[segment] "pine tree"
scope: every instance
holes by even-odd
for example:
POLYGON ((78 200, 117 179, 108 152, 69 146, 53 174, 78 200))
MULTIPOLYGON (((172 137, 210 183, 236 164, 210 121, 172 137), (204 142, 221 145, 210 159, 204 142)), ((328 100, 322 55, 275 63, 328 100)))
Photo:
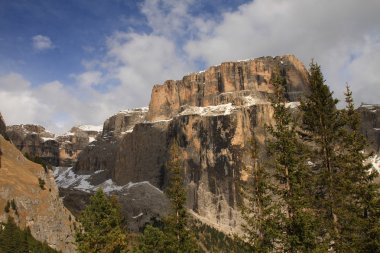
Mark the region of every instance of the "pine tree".
POLYGON ((258 144, 254 136, 252 136, 249 150, 251 158, 251 165, 242 168, 250 174, 248 182, 244 183, 241 191, 244 201, 241 207, 242 216, 244 220, 243 229, 244 233, 243 240, 250 245, 248 252, 275 252, 279 250, 277 246, 282 244, 283 218, 283 214, 278 203, 272 201, 273 197, 273 186, 271 183, 271 176, 263 165, 263 162, 259 160, 259 151, 258 144))
POLYGON ((151 225, 147 225, 144 230, 143 234, 140 239, 139 246, 138 244, 138 249, 134 250, 135 253, 157 253, 166 252, 167 244, 167 240, 165 235, 162 230, 158 228, 151 225))
POLYGON ((164 219, 164 232, 168 242, 168 246, 165 252, 182 253, 198 252, 198 248, 194 238, 194 236, 189 228, 189 219, 186 207, 186 190, 184 186, 183 177, 184 172, 181 166, 181 162, 179 148, 175 142, 170 145, 169 153, 170 157, 166 165, 169 175, 169 182, 166 193, 171 203, 171 213, 164 219))
POLYGON ((310 193, 309 186, 311 175, 306 159, 307 149, 300 141, 297 134, 297 128, 298 124, 297 120, 286 106, 286 100, 284 94, 286 79, 276 74, 272 81, 274 88, 274 96, 272 100, 272 105, 274 112, 273 116, 275 123, 267 128, 270 135, 267 145, 271 164, 274 168, 274 188, 275 194, 280 198, 277 200, 285 209, 284 214, 280 218, 284 219, 283 252, 313 252, 318 247, 316 225, 313 215, 310 211, 311 206, 310 201, 310 193))
POLYGON ((181 162, 179 148, 176 143, 172 143, 169 148, 169 158, 166 166, 169 176, 169 181, 168 186, 165 192, 170 200, 171 206, 171 213, 163 219, 163 229, 158 228, 148 225, 144 230, 137 252, 146 253, 155 252, 178 253, 188 253, 199 252, 195 237, 189 227, 189 219, 185 204, 186 204, 186 190, 184 186, 183 177, 184 172, 181 166, 181 162))
POLYGON ((127 240, 126 235, 121 227, 121 221, 119 208, 115 200, 114 202, 106 196, 101 188, 96 191, 95 195, 90 198, 90 202, 88 206, 86 206, 79 219, 82 225, 82 227, 77 230, 76 236, 76 240, 79 252, 88 253, 94 252, 101 253, 110 253, 127 252, 127 240))
MULTIPOLYGON (((324 245, 328 245, 331 250, 337 252, 358 252, 362 246, 365 232, 362 225, 367 223, 362 218, 368 215, 368 211, 372 209, 373 218, 378 219, 378 211, 375 207, 377 202, 375 197, 378 192, 372 181, 375 175, 367 172, 370 167, 363 165, 367 156, 363 153, 366 146, 365 140, 359 132, 359 119, 355 112, 351 93, 348 88, 346 95, 347 109, 339 112, 336 107, 338 100, 334 99, 323 78, 319 65, 312 62, 310 66, 310 74, 309 78, 310 88, 310 93, 301 104, 301 109, 303 113, 302 124, 302 137, 311 150, 309 160, 314 174, 312 183, 314 194, 314 208, 322 228, 321 237, 324 241, 324 245)), ((374 231, 377 239, 376 231, 378 227, 374 231)))
POLYGON ((379 185, 373 182, 379 173, 371 169, 371 164, 366 164, 366 160, 373 154, 364 152, 367 147, 367 141, 360 132, 360 118, 358 114, 355 110, 351 91, 347 85, 345 94, 346 98, 346 107, 344 111, 344 117, 346 125, 343 136, 343 151, 341 157, 342 165, 346 167, 345 171, 347 179, 345 187, 350 199, 346 203, 348 211, 347 213, 349 222, 342 224, 341 245, 341 251, 364 252, 380 252, 380 200, 378 196, 379 190, 379 185))

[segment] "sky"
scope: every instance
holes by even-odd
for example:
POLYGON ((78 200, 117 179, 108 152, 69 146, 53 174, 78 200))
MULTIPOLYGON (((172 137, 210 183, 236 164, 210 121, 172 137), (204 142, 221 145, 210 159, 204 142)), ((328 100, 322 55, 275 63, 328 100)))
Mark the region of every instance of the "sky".
POLYGON ((67 132, 73 125, 88 124, 99 125, 116 112, 129 108, 148 106, 153 85, 160 84, 169 79, 180 79, 188 73, 199 71, 226 61, 289 54, 295 54, 307 67, 312 59, 321 65, 326 81, 338 99, 342 99, 346 83, 351 87, 357 106, 361 103, 380 103, 380 0, 211 0, 67 0, 0 0, 0 111, 8 125, 32 123, 42 125, 56 134, 67 132))

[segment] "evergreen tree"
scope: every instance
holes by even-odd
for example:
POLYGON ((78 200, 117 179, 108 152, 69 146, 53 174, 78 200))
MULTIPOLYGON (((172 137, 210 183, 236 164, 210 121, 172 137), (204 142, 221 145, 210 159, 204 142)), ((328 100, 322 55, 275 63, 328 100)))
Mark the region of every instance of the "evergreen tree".
POLYGON ((58 251, 52 249, 45 243, 36 240, 31 234, 28 228, 24 230, 18 228, 13 219, 14 218, 9 218, 7 223, 5 224, 0 223, 0 252, 5 253, 53 253, 58 251))
POLYGON ((164 219, 163 230, 149 225, 144 229, 137 252, 147 253, 152 252, 181 253, 188 253, 199 252, 195 237, 189 227, 189 219, 185 204, 186 204, 186 190, 184 186, 183 177, 184 172, 181 166, 181 162, 178 144, 172 143, 169 149, 169 158, 166 166, 169 176, 169 181, 167 189, 165 191, 171 203, 171 213, 166 217, 164 219))
POLYGON ((297 120, 286 106, 286 100, 284 94, 286 79, 276 74, 272 81, 275 93, 272 99, 272 105, 274 112, 274 125, 267 128, 270 135, 268 143, 268 151, 270 158, 272 167, 274 167, 274 192, 279 198, 277 201, 285 208, 284 215, 275 218, 280 219, 284 219, 283 252, 313 252, 318 248, 316 225, 313 215, 310 211, 311 206, 309 185, 311 177, 310 169, 307 165, 307 149, 300 141, 297 134, 297 120))
POLYGON ((169 176, 169 182, 166 193, 171 203, 171 213, 164 219, 164 232, 168 241, 168 246, 165 252, 185 253, 198 252, 197 244, 194 236, 189 228, 189 219, 186 207, 186 191, 183 180, 184 172, 181 166, 181 159, 178 145, 175 143, 171 143, 169 153, 170 157, 166 165, 169 176))
POLYGON ((166 236, 165 235, 162 230, 158 228, 151 225, 147 225, 144 230, 143 234, 140 239, 140 241, 138 247, 134 252, 139 253, 157 253, 166 252, 167 244, 166 236))
POLYGON ((76 240, 79 252, 88 253, 94 252, 101 253, 112 253, 127 252, 127 238, 121 226, 120 210, 115 200, 114 202, 106 196, 101 188, 96 191, 95 195, 90 198, 90 202, 88 206, 86 206, 79 219, 82 225, 82 227, 77 230, 76 236, 76 240))
MULTIPOLYGON (((309 79, 310 87, 310 92, 306 98, 301 104, 301 109, 303 113, 302 124, 302 137, 311 150, 309 160, 314 174, 312 182, 314 194, 314 209, 320 219, 321 237, 324 241, 324 245, 328 245, 330 249, 336 252, 358 252, 364 245, 362 241, 365 233, 362 225, 367 223, 363 219, 371 212, 372 218, 379 220, 378 211, 375 207, 377 202, 376 198, 377 188, 373 183, 375 174, 368 172, 369 166, 363 165, 367 156, 363 153, 366 146, 365 140, 359 132, 359 118, 355 112, 351 93, 348 88, 346 95, 347 109, 342 111, 337 110, 336 105, 339 101, 334 99, 328 87, 325 83, 319 65, 311 62, 309 79)), ((373 235, 378 239, 377 227, 373 235)))
POLYGON ((339 227, 338 220, 342 210, 341 208, 345 201, 342 182, 345 180, 341 177, 344 173, 339 165, 339 157, 337 151, 341 142, 341 135, 344 124, 340 114, 336 107, 338 100, 334 99, 328 87, 325 82, 319 66, 313 62, 310 65, 309 77, 310 91, 305 100, 301 102, 301 109, 303 113, 302 124, 302 130, 303 140, 307 142, 311 150, 310 154, 309 161, 314 173, 313 187, 315 197, 314 202, 321 224, 321 231, 326 246, 335 242, 332 249, 337 250, 337 243, 341 232, 339 227))
POLYGON ((273 186, 271 183, 271 176, 259 160, 259 155, 258 144, 254 136, 253 136, 250 143, 251 166, 244 166, 244 168, 250 175, 247 183, 243 185, 241 194, 242 194, 244 200, 241 209, 242 216, 245 222, 243 225, 244 236, 243 238, 250 246, 249 252, 272 252, 281 251, 278 247, 282 243, 283 220, 283 213, 281 212, 280 203, 273 201, 273 186))
POLYGON ((346 107, 344 111, 344 117, 346 125, 343 136, 343 151, 341 157, 342 166, 345 166, 346 179, 345 191, 349 193, 350 198, 346 205, 348 205, 347 209, 350 210, 345 214, 350 216, 347 222, 342 224, 341 245, 341 251, 350 252, 380 252, 380 200, 378 196, 379 192, 379 185, 373 182, 379 174, 371 168, 372 164, 365 163, 372 154, 363 152, 367 147, 367 141, 360 132, 360 118, 358 114, 355 110, 351 91, 347 85, 345 94, 346 98, 346 107))

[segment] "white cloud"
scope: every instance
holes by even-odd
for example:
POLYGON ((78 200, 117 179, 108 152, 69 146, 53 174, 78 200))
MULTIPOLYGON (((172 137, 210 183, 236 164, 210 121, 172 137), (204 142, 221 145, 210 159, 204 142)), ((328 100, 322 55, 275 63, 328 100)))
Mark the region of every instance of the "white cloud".
POLYGON ((102 79, 102 73, 99 71, 87 71, 78 75, 74 75, 74 79, 81 85, 86 87, 90 87, 98 84, 101 83, 102 79))
MULTIPOLYGON (((360 58, 364 56, 366 40, 378 40, 380 34, 379 21, 380 2, 375 0, 360 2, 353 0, 335 1, 323 0, 317 1, 291 0, 256 0, 250 3, 240 6, 237 11, 224 14, 221 22, 217 24, 207 33, 199 33, 198 38, 188 42, 185 47, 187 52, 192 59, 202 59, 209 65, 218 64, 223 61, 270 55, 294 54, 302 60, 307 65, 313 57, 321 65, 328 82, 335 91, 337 96, 341 98, 346 81, 354 87, 361 86, 365 89, 374 86, 368 78, 373 74, 380 80, 379 71, 374 71, 363 77, 359 84, 352 81, 358 79, 353 76, 348 80, 346 73, 353 54, 360 58)), ((365 94, 354 94, 357 100, 366 100, 365 94)), ((368 50, 374 52, 374 44, 367 44, 368 50)), ((367 100, 375 102, 372 98, 367 100)))
POLYGON ((41 35, 37 35, 32 38, 32 42, 34 49, 41 51, 44 50, 53 48, 53 44, 50 38, 46 36, 41 35))
MULTIPOLYGON (((313 57, 321 64, 326 78, 338 97, 341 99, 346 81, 351 86, 357 102, 379 103, 380 91, 380 72, 377 68, 380 64, 380 20, 378 13, 380 2, 376 0, 361 1, 347 0, 323 0, 315 1, 293 0, 256 0, 240 6, 237 10, 223 13, 219 17, 207 18, 192 11, 193 6, 199 4, 199 0, 176 1, 172 0, 146 0, 141 6, 141 11, 146 17, 147 24, 153 30, 149 33, 114 31, 106 40, 105 54, 92 59, 83 59, 84 72, 71 75, 74 83, 69 85, 56 81, 32 86, 23 76, 15 73, 0 76, 0 109, 8 124, 25 123, 40 123, 57 132, 67 131, 72 125, 81 123, 100 124, 108 117, 118 110, 139 106, 146 106, 149 102, 151 89, 154 84, 161 83, 168 79, 180 79, 186 73, 198 70, 197 62, 204 62, 208 66, 227 61, 271 55, 294 54, 307 65, 313 57)), ((46 36, 38 35, 33 38, 33 44, 37 51, 54 47, 50 39, 46 36)))

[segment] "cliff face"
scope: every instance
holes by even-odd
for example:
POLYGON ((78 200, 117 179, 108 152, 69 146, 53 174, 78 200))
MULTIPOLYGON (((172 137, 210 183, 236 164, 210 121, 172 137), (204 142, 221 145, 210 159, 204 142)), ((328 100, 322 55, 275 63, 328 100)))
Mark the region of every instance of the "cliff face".
MULTIPOLYGON (((278 72, 287 79, 287 94, 289 101, 296 101, 306 89, 307 79, 307 72, 302 64, 293 56, 266 57, 253 60, 230 63, 212 67, 204 72, 191 74, 178 81, 167 81, 162 85, 154 86, 148 113, 143 115, 138 114, 127 119, 122 115, 113 116, 105 122, 102 137, 87 147, 80 155, 72 173, 82 176, 86 183, 61 184, 65 192, 65 201, 70 199, 70 189, 74 192, 79 190, 93 189, 104 184, 105 180, 110 180, 119 187, 126 187, 132 183, 148 181, 150 185, 164 190, 167 183, 167 173, 165 167, 168 155, 168 145, 174 140, 178 141, 182 155, 186 185, 188 192, 188 207, 197 218, 227 233, 240 231, 241 221, 240 213, 238 209, 240 198, 237 181, 246 178, 241 164, 248 159, 247 148, 252 135, 262 145, 265 139, 264 125, 272 122, 272 111, 268 98, 272 92, 271 78, 274 72, 278 72), (89 186, 85 189, 81 186, 89 186)), ((143 195, 128 203, 135 214, 141 209, 142 219, 149 220, 144 208, 138 205, 143 195)), ((127 215, 131 220, 130 226, 135 227, 140 225, 127 215)), ((57 179, 65 178, 64 173, 57 173, 57 179)), ((159 214, 155 211, 153 216, 159 214)))
POLYGON ((56 139, 59 144, 59 166, 68 167, 73 166, 77 160, 78 156, 91 142, 95 141, 100 134, 102 130, 102 126, 98 126, 82 125, 84 126, 73 127, 70 131, 65 134, 61 136, 56 137, 56 139))
POLYGON ((357 110, 359 113, 361 117, 361 131, 364 136, 369 140, 369 143, 375 152, 380 153, 380 105, 362 104, 357 110))
POLYGON ((47 164, 55 166, 71 166, 76 162, 78 154, 91 142, 94 141, 101 131, 101 127, 85 126, 74 127, 67 133, 61 136, 55 137, 55 135, 47 131, 44 127, 36 125, 26 124, 28 125, 18 125, 8 126, 6 129, 6 133, 12 142, 23 154, 27 154, 31 157, 38 157, 47 164))
POLYGON ((134 109, 121 111, 106 120, 103 125, 103 130, 100 137, 95 141, 89 145, 79 154, 74 170, 79 174, 88 173, 101 170, 103 172, 95 177, 93 177, 92 183, 96 183, 109 178, 112 174, 113 169, 115 166, 115 158, 119 144, 125 135, 132 132, 135 125, 144 121, 145 119, 148 108, 136 108, 134 109))
POLYGON ((41 166, 32 162, 25 158, 21 152, 13 145, 0 136, 0 145, 3 152, 0 171, 1 172, 0 183, 0 222, 7 222, 8 217, 12 215, 17 225, 23 228, 29 227, 33 236, 42 242, 46 241, 51 247, 64 252, 75 252, 74 239, 73 237, 75 220, 71 213, 65 208, 59 196, 58 189, 54 180, 53 173, 49 171, 45 171, 41 166), (15 205, 7 213, 5 207, 8 203, 14 201, 15 205), (39 181, 44 182, 44 186, 40 187, 39 181))
POLYGON ((39 157, 45 162, 49 164, 55 165, 59 164, 58 152, 58 148, 59 144, 54 138, 54 134, 47 131, 44 127, 37 125, 25 124, 27 125, 18 125, 8 126, 6 131, 8 136, 12 142, 23 154, 27 154, 32 157, 39 157))
POLYGON ((279 57, 264 57, 256 59, 237 62, 227 62, 220 65, 211 67, 205 71, 191 74, 178 81, 169 80, 162 85, 156 85, 153 87, 147 120, 153 121, 171 118, 179 113, 183 105, 203 107, 213 105, 225 104, 231 102, 234 98, 239 97, 242 92, 246 95, 253 94, 257 96, 261 93, 272 93, 271 79, 274 72, 279 72, 286 77, 288 84, 287 90, 290 101, 296 101, 305 89, 305 84, 307 81, 307 72, 303 64, 295 57, 290 55, 279 57))

